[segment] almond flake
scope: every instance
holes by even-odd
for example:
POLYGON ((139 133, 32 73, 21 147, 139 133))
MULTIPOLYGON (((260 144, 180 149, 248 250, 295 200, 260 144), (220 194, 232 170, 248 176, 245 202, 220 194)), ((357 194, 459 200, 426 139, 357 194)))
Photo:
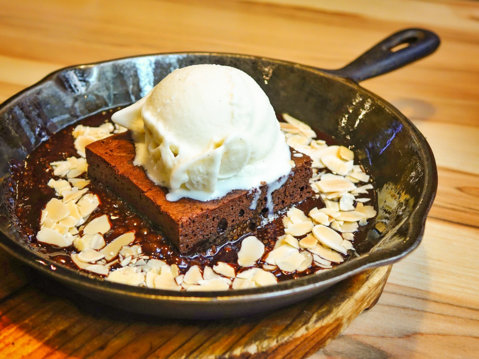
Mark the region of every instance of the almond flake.
POLYGON ((82 179, 84 178, 70 178, 69 181, 73 186, 79 189, 82 189, 90 184, 90 180, 82 179))
POLYGON ((63 179, 58 180, 50 179, 47 185, 55 190, 57 196, 58 196, 62 197, 64 192, 71 190, 71 187, 69 182, 63 179))
POLYGON ((124 267, 117 269, 110 272, 106 279, 110 281, 125 284, 136 286, 145 284, 145 274, 132 267, 124 267))
POLYGON ((333 215, 333 217, 337 220, 345 222, 356 222, 364 218, 363 214, 357 211, 349 211, 345 212, 338 212, 333 215))
POLYGON ((37 234, 36 239, 40 242, 53 245, 62 248, 67 247, 71 245, 75 237, 67 233, 63 235, 54 229, 42 227, 37 234))
POLYGON ((132 232, 127 232, 117 237, 105 247, 100 251, 105 255, 105 260, 110 261, 116 257, 123 246, 131 244, 135 239, 135 232, 130 231, 132 232))
POLYGON ((326 156, 322 156, 321 159, 322 163, 330 170, 334 173, 343 176, 347 175, 352 169, 353 167, 353 161, 344 161, 336 156, 337 155, 330 155, 326 156))
POLYGON ((315 264, 322 268, 332 268, 331 262, 322 258, 319 256, 315 254, 313 254, 313 259, 315 264))
POLYGON ((78 253, 78 259, 84 262, 93 263, 103 258, 104 258, 104 254, 92 249, 86 249, 78 253))
POLYGON ((358 203, 355 210, 363 215, 363 218, 373 218, 377 213, 373 206, 364 206, 362 203, 358 203))
POLYGON ((243 267, 247 267, 252 266, 263 256, 264 252, 264 244, 255 237, 253 236, 247 236, 242 242, 240 250, 238 253, 238 264, 243 267))
POLYGON ((361 186, 354 189, 352 192, 354 195, 363 194, 367 194, 368 192, 368 190, 373 189, 373 188, 372 184, 368 184, 361 186))
POLYGON ((55 198, 52 198, 47 204, 44 210, 46 212, 46 216, 50 219, 55 222, 57 222, 66 217, 69 215, 69 211, 67 206, 60 200, 55 198))
MULTIPOLYGON (((303 135, 308 138, 316 138, 316 134, 308 125, 286 113, 283 113, 283 117, 286 122, 295 128, 297 132, 295 133, 303 135)), ((287 132, 291 132, 291 130, 287 132)))
POLYGON ((200 268, 196 265, 194 265, 186 272, 183 281, 184 284, 198 284, 199 281, 204 279, 203 278, 200 268))
POLYGON ((316 223, 328 226, 330 222, 329 220, 329 216, 322 212, 317 208, 315 206, 309 213, 309 217, 311 217, 316 223))
POLYGON ((306 137, 299 135, 288 135, 286 139, 287 145, 295 149, 298 147, 300 148, 304 146, 307 146, 309 142, 309 139, 306 137))
POLYGON ((333 249, 343 254, 347 254, 347 250, 342 246, 343 239, 337 232, 330 228, 322 225, 316 225, 313 229, 313 234, 320 242, 328 247, 333 249))
POLYGON ((97 274, 104 275, 108 275, 110 269, 109 268, 109 267, 99 264, 93 264, 86 266, 84 269, 88 271, 93 272, 97 274))
POLYGON ((309 220, 308 222, 304 222, 293 224, 285 228, 285 233, 297 237, 305 235, 311 232, 311 231, 313 227, 313 223, 309 220))
POLYGON ((358 223, 356 222, 344 222, 337 227, 339 228, 333 228, 336 230, 342 233, 352 233, 357 231, 358 229, 358 223))
MULTIPOLYGON (((140 245, 136 245, 132 246, 123 246, 120 251, 119 254, 120 256, 125 257, 130 257, 134 258, 139 257, 142 252, 141 247, 140 245)), ((145 265, 147 264, 145 263, 144 263, 145 265)))
POLYGON ((274 249, 284 245, 290 246, 294 248, 299 248, 299 244, 297 239, 291 235, 290 234, 286 234, 279 237, 278 238, 275 244, 274 249))
POLYGON ((201 280, 198 285, 193 285, 186 288, 187 291, 219 291, 228 290, 230 286, 229 282, 224 278, 218 279, 220 278, 215 278, 217 279, 201 280))
POLYGON ((84 235, 81 237, 76 238, 73 243, 76 249, 80 251, 82 251, 88 249, 93 249, 97 250, 102 248, 105 246, 105 242, 103 236, 99 234, 95 234, 91 235, 84 235))
POLYGON ((271 285, 277 283, 277 278, 271 273, 263 270, 259 268, 252 268, 238 273, 237 277, 233 283, 233 289, 235 286, 235 282, 238 280, 241 284, 241 279, 250 281, 252 283, 242 283, 243 287, 242 288, 260 287, 261 286, 271 285))
POLYGON ((257 287, 256 283, 253 281, 249 279, 237 278, 235 278, 232 284, 232 288, 236 290, 241 289, 246 289, 253 288, 257 287))
POLYGON ((168 267, 168 264, 165 262, 161 260, 157 259, 150 259, 147 263, 144 268, 144 270, 148 272, 150 271, 156 273, 160 273, 162 268, 164 267, 168 267))
POLYGON ((86 193, 77 203, 79 210, 79 211, 83 218, 86 218, 99 206, 100 202, 98 196, 90 193, 86 193))
POLYGON ((277 266, 266 263, 264 263, 262 268, 267 271, 272 271, 276 269, 277 267, 277 266))
POLYGON ((225 280, 227 279, 223 277, 214 272, 212 268, 208 266, 205 266, 203 269, 203 278, 204 280, 219 279, 225 279, 225 280))
POLYGON ((347 240, 343 240, 342 244, 345 249, 346 247, 346 250, 352 250, 354 249, 352 244, 351 242, 347 240))
POLYGON ((88 188, 83 188, 85 189, 80 190, 75 187, 74 187, 70 190, 63 193, 63 200, 65 203, 70 202, 77 202, 84 194, 88 192, 88 188))
POLYGON ((345 232, 347 233, 342 233, 342 237, 346 240, 353 241, 354 239, 354 234, 352 233, 345 232))
POLYGON ((320 191, 325 193, 332 192, 346 192, 354 190, 356 188, 354 184, 350 181, 341 176, 331 174, 327 174, 322 176, 320 181, 315 183, 317 187, 318 187, 320 191))
POLYGON ((304 222, 308 222, 310 221, 303 211, 295 207, 292 207, 287 211, 286 216, 291 220, 292 224, 296 224, 304 222))
POLYGON ((302 272, 311 267, 313 260, 312 254, 306 251, 303 251, 299 253, 302 257, 303 259, 299 266, 297 268, 297 272, 302 272))
POLYGON ((289 272, 294 272, 302 264, 303 258, 297 249, 292 247, 284 245, 272 250, 267 256, 265 261, 270 264, 277 265, 282 271, 289 272))
POLYGON ((355 197, 351 194, 350 193, 347 193, 343 194, 339 202, 339 206, 340 210, 345 211, 351 211, 355 209, 354 204, 355 197))
POLYGON ((309 234, 298 242, 301 248, 310 248, 314 247, 317 243, 317 239, 311 234, 309 234))
POLYGON ((217 264, 213 266, 213 270, 217 273, 222 275, 226 277, 233 278, 236 276, 234 268, 230 265, 224 262, 218 262, 217 264))
POLYGON ((344 160, 347 161, 353 161, 354 159, 354 152, 347 148, 343 146, 339 146, 338 153, 339 157, 344 160))
POLYGON ((321 257, 322 258, 330 262, 338 263, 342 263, 345 259, 339 253, 323 246, 319 244, 315 245, 317 246, 308 249, 310 252, 321 257))
POLYGON ((110 230, 111 229, 111 225, 110 223, 107 215, 103 215, 98 217, 97 217, 92 220, 87 224, 83 230, 84 235, 85 234, 93 234, 97 233, 104 234, 110 230))
POLYGON ((146 286, 150 288, 160 289, 167 290, 174 290, 178 291, 181 289, 176 279, 173 275, 171 271, 167 265, 160 273, 150 272, 146 273, 146 286))

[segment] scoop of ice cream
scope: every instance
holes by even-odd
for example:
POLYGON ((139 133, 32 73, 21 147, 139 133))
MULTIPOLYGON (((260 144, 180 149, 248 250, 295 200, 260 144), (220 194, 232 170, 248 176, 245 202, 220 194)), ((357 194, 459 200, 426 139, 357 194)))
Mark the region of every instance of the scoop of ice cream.
POLYGON ((290 171, 290 152, 268 98, 262 89, 249 75, 238 69, 226 66, 204 64, 185 67, 174 71, 167 76, 146 96, 134 104, 113 114, 112 121, 131 129, 136 148, 135 165, 142 165, 151 181, 170 189, 166 199, 173 201, 185 197, 205 201, 221 197, 233 189, 248 189, 273 182, 290 171))

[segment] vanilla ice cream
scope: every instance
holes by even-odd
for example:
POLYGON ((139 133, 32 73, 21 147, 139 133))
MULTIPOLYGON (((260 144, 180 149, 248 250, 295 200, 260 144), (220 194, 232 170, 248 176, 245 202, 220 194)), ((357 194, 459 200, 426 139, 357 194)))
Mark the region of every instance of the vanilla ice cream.
POLYGON ((236 189, 252 189, 266 183, 271 183, 291 172, 290 151, 268 98, 258 84, 246 73, 236 68, 218 65, 203 64, 177 69, 164 78, 150 93, 136 103, 113 114, 112 120, 132 131, 136 149, 134 164, 143 166, 149 178, 155 183, 168 188, 167 200, 173 201, 186 197, 204 201, 219 198, 236 189))

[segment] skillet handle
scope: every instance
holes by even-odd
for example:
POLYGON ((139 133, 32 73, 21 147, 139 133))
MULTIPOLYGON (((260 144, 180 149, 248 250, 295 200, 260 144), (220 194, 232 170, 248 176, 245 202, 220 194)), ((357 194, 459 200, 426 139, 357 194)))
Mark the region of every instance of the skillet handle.
POLYGON ((410 28, 394 33, 385 39, 377 44, 353 61, 344 67, 336 70, 327 70, 327 72, 358 82, 389 72, 422 58, 434 52, 438 47, 440 43, 439 37, 433 32, 424 29, 416 28, 410 28), (398 47, 396 52, 395 47, 398 47))

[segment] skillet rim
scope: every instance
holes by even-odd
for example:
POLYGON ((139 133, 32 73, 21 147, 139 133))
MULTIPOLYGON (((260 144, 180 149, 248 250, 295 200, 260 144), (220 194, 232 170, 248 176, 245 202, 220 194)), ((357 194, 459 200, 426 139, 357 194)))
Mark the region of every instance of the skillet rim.
POLYGON ((50 73, 40 80, 9 98, 0 105, 0 112, 34 90, 56 79, 61 73, 77 69, 92 68, 96 66, 151 57, 184 56, 217 56, 250 60, 256 60, 303 69, 321 77, 326 76, 370 97, 393 115, 414 137, 419 145, 418 149, 424 159, 425 179, 420 198, 410 215, 397 226, 392 233, 396 233, 401 227, 407 230, 406 240, 399 246, 392 248, 380 248, 363 256, 345 262, 331 270, 309 275, 301 278, 284 281, 272 286, 256 288, 225 291, 193 292, 182 292, 138 287, 112 282, 69 268, 49 259, 40 256, 26 246, 0 232, 0 246, 13 256, 37 270, 61 282, 81 288, 98 292, 106 292, 111 295, 118 295, 153 300, 185 303, 218 302, 239 303, 284 296, 307 291, 320 287, 327 287, 361 272, 371 268, 394 263, 415 249, 422 241, 427 215, 435 197, 438 183, 436 163, 431 148, 424 137, 412 122, 390 103, 352 80, 337 75, 326 70, 303 64, 261 56, 235 53, 189 51, 185 52, 176 52, 156 53, 123 57, 101 61, 64 67, 50 73))

